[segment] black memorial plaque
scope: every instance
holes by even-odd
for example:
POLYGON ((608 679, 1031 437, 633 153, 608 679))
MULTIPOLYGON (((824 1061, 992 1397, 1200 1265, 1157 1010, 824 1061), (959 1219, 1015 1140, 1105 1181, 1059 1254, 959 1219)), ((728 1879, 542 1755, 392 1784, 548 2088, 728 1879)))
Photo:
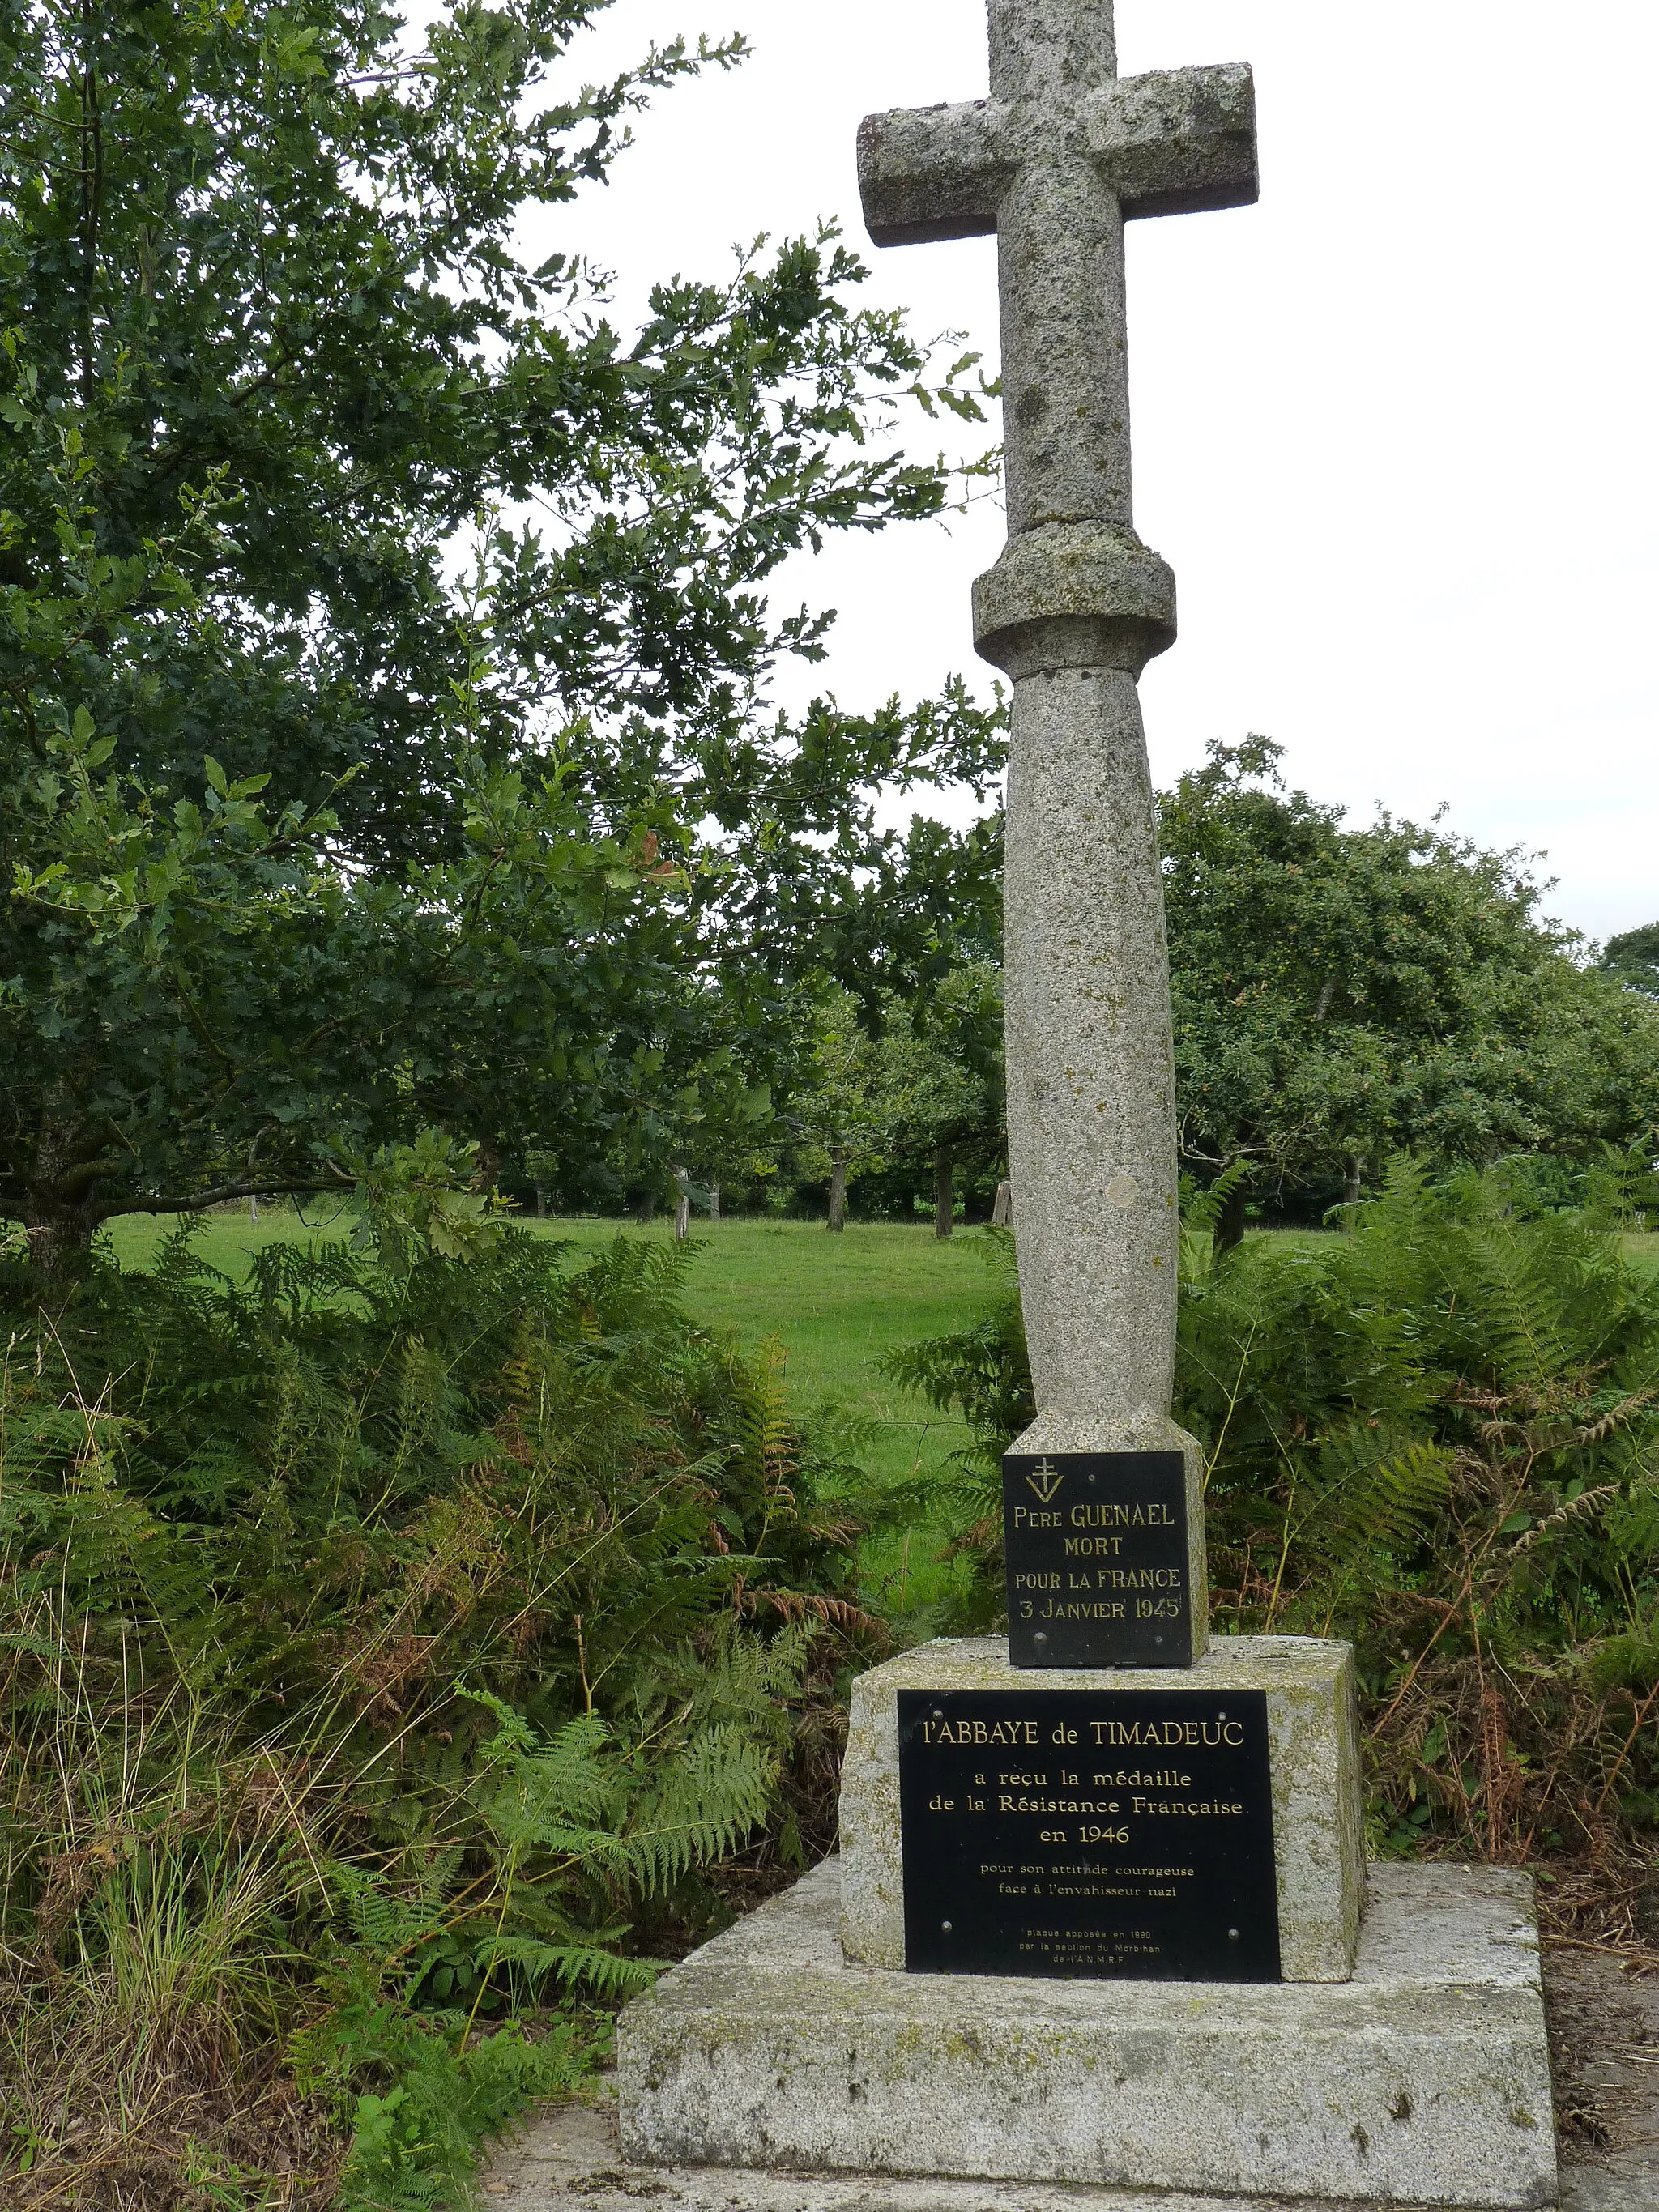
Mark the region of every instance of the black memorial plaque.
POLYGON ((1185 1467, 1178 1451, 1005 1455, 1003 1471, 1010 1660, 1018 1668, 1189 1666, 1194 1659, 1185 1467))
POLYGON ((1265 1693, 1261 1692, 1119 1691, 898 1692, 899 1760, 907 1966, 911 1971, 1061 1978, 1277 1982, 1280 1971, 1265 1693))

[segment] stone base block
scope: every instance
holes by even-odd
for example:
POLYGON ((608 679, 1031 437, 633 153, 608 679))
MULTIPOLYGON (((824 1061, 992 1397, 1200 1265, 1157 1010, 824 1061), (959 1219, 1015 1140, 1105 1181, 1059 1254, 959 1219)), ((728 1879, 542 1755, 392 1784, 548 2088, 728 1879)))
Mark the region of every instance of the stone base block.
POLYGON ((854 1684, 841 1798, 843 1892, 842 1942, 850 1960, 894 1970, 905 1966, 902 1846, 898 1773, 898 1691, 1157 1690, 1212 1698, 1218 1691, 1261 1691, 1267 1700, 1281 1970, 1288 1982, 1338 1982, 1352 1971, 1364 1894, 1363 1809, 1352 1647, 1345 1644, 1297 1636, 1218 1638, 1191 1668, 1108 1671, 1048 1668, 1037 1673, 1011 1668, 1006 1638, 942 1639, 917 1649, 860 1676, 854 1684))
POLYGON ((1558 2201, 1550 2079, 1529 1878, 1499 1869, 1375 1867, 1354 1978, 1340 1985, 1028 1980, 897 1973, 847 1965, 839 1942, 840 1869, 834 1860, 689 1959, 622 2014, 618 2042, 619 2122, 626 2155, 668 2165, 969 2179, 1370 2204, 1540 2209, 1558 2201))
MULTIPOLYGON (((516 2141, 498 2151, 485 2185, 488 2212, 1374 2212, 1352 2200, 1270 2199, 1036 2183, 887 2177, 763 2169, 642 2164, 624 2157, 619 2146, 613 2100, 601 2089, 592 2104, 546 2107, 516 2141)), ((1654 2212, 1655 2194, 1601 2194, 1599 2175, 1574 2177, 1564 2171, 1561 2212, 1654 2212)))

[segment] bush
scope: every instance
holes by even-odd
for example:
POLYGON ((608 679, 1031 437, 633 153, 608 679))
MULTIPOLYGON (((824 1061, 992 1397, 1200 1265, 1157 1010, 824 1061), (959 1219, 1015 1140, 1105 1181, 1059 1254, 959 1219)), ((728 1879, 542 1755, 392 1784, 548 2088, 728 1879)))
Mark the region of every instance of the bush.
POLYGON ((0 1393, 0 1872, 4 1899, 0 2164, 7 2206, 343 2205, 388 2211, 461 2200, 476 2144, 529 2094, 571 2081, 605 2041, 607 2002, 650 1980, 652 1949, 673 1949, 827 1842, 836 1736, 835 1669, 877 1636, 850 1595, 851 1523, 817 1501, 830 1471, 785 1419, 776 1370, 691 1327, 678 1305, 684 1255, 635 1243, 574 1273, 560 1249, 511 1231, 465 1261, 387 1243, 387 1255, 278 1244, 258 1254, 242 1285, 201 1264, 181 1231, 149 1277, 100 1266, 52 1313, 20 1267, 2 1285, 9 1343, 0 1393))
MULTIPOLYGON (((1212 1232, 1226 1193, 1219 1188, 1189 1209, 1184 1237, 1176 1412, 1206 1457, 1213 1617, 1219 1631, 1335 1633, 1357 1644, 1369 1732, 1373 1850, 1452 1849, 1512 1861, 1553 1855, 1583 1869, 1615 1933, 1629 1938, 1654 1895, 1650 1832, 1659 1815, 1659 1285, 1632 1268, 1589 1218, 1534 1208, 1523 1180, 1499 1170, 1432 1182, 1410 1162, 1397 1160, 1377 1200, 1354 1210, 1352 1234, 1322 1240, 1258 1237, 1218 1254, 1212 1232)), ((996 1461, 1032 1412, 1010 1243, 1001 1240, 1000 1294, 975 1328, 910 1348, 893 1363, 903 1380, 968 1416, 978 1442, 961 1469, 958 1515, 980 1566, 957 1626, 986 1626, 1002 1617, 996 1461)))

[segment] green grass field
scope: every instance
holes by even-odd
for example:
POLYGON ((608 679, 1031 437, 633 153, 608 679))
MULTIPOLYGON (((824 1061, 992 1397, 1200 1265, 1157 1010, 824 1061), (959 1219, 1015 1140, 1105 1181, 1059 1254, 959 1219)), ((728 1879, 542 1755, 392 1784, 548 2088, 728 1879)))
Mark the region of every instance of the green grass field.
MULTIPOLYGON (((833 1238, 820 1224, 734 1221, 700 1225, 693 1241, 687 1304, 702 1324, 734 1333, 747 1347, 774 1341, 783 1349, 785 1388, 797 1415, 809 1417, 828 1407, 858 1425, 855 1459, 879 1484, 927 1476, 969 1439, 966 1425, 905 1395, 879 1372, 879 1360, 894 1346, 963 1326, 983 1305, 988 1283, 982 1243, 971 1231, 939 1241, 928 1226, 854 1224, 833 1238)), ((907 1536, 872 1538, 863 1547, 860 1571, 866 1594, 884 1610, 902 1613, 939 1596, 953 1570, 937 1558, 938 1544, 921 1528, 907 1536)), ((240 1276, 253 1248, 285 1239, 305 1241, 345 1232, 343 1220, 307 1228, 292 1212, 278 1208, 253 1223, 244 1212, 221 1212, 206 1216, 198 1233, 201 1256, 231 1275, 240 1276)), ((672 1235, 665 1221, 643 1229, 610 1218, 523 1222, 533 1232, 593 1251, 618 1237, 663 1243, 672 1235)), ((123 1267, 143 1267, 176 1223, 170 1218, 132 1215, 111 1224, 110 1239, 123 1267)))
MULTIPOLYGON (((785 1352, 785 1386, 798 1416, 832 1407, 861 1425, 858 1461, 880 1482, 927 1476, 969 1439, 965 1425, 906 1395, 878 1371, 883 1355, 900 1344, 960 1328, 981 1310, 988 1286, 984 1241, 969 1231, 941 1242, 927 1226, 853 1224, 837 1238, 815 1223, 732 1221, 698 1226, 693 1246, 688 1304, 699 1322, 734 1334, 748 1346, 775 1340, 785 1352)), ((923 1530, 911 1537, 869 1544, 862 1564, 866 1590, 889 1608, 927 1602, 947 1574, 923 1530)), ((207 1216, 198 1234, 201 1255, 230 1274, 241 1273, 251 1249, 270 1242, 343 1234, 343 1222, 321 1220, 311 1229, 285 1208, 252 1222, 245 1213, 224 1212, 207 1216)), ((523 1224, 533 1231, 592 1251, 618 1236, 665 1243, 672 1233, 665 1221, 643 1228, 611 1220, 568 1218, 523 1224)), ((145 1267, 175 1221, 171 1218, 131 1215, 112 1224, 109 1237, 123 1267, 145 1267)), ((1638 1264, 1659 1273, 1659 1235, 1625 1238, 1625 1249, 1638 1264)), ((1316 1242, 1320 1232, 1283 1232, 1316 1242)))
MULTIPOLYGON (((695 1317, 752 1346, 774 1339, 784 1351, 786 1384, 793 1405, 804 1415, 831 1404, 869 1426, 869 1441, 861 1455, 872 1473, 888 1480, 924 1470, 966 1440, 963 1424, 940 1419, 900 1392, 877 1371, 881 1357, 895 1345, 960 1327, 981 1309, 988 1281, 980 1240, 970 1231, 938 1241, 929 1227, 854 1224, 836 1238, 817 1224, 735 1222, 699 1225, 694 1243, 688 1301, 695 1317)), ((211 1264, 239 1275, 252 1249, 272 1242, 342 1233, 343 1224, 307 1230, 292 1212, 266 1212, 256 1224, 242 1213, 218 1212, 206 1217, 197 1248, 211 1264)), ((593 1250, 618 1236, 665 1243, 672 1232, 664 1222, 643 1229, 611 1220, 578 1218, 523 1224, 534 1232, 593 1250)), ((131 1216, 112 1224, 111 1239, 123 1267, 143 1267, 173 1224, 161 1216, 131 1216)))
MULTIPOLYGON (((793 1403, 804 1414, 830 1402, 872 1425, 871 1470, 891 1477, 924 1468, 963 1440, 962 1425, 932 1416, 878 1374, 879 1360, 894 1346, 963 1326, 981 1308, 987 1286, 982 1241, 970 1230, 939 1241, 927 1226, 853 1224, 837 1238, 815 1223, 730 1221, 696 1229, 688 1302, 697 1320, 734 1333, 748 1346, 775 1339, 787 1354, 787 1383, 793 1403)), ((270 1242, 342 1234, 343 1223, 322 1219, 312 1229, 285 1208, 252 1221, 241 1212, 208 1215, 198 1233, 198 1250, 215 1266, 240 1274, 250 1250, 270 1242)), ((672 1232, 665 1221, 643 1229, 613 1220, 580 1218, 523 1224, 532 1231, 592 1251, 617 1237, 665 1242, 672 1232)), ((175 1220, 136 1214, 112 1223, 108 1235, 123 1267, 145 1267, 175 1220)), ((1626 1252, 1639 1264, 1659 1273, 1659 1234, 1625 1238, 1626 1252)), ((1285 1232, 1313 1242, 1320 1232, 1285 1232)))

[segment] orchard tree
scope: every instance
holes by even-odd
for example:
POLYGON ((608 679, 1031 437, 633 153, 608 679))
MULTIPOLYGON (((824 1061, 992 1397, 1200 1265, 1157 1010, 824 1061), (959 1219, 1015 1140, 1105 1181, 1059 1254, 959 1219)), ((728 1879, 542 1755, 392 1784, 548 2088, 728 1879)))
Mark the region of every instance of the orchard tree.
MULTIPOLYGON (((1540 1151, 1589 1159, 1607 1143, 1624 1146, 1659 1115, 1659 1012, 1583 963, 1579 939, 1540 914, 1542 890, 1516 854, 1491 854, 1441 830, 1381 817, 1367 829, 1344 829, 1340 811, 1281 786, 1277 744, 1255 738, 1238 746, 1212 745, 1207 763, 1159 799, 1183 1158, 1208 1176, 1241 1161, 1254 1167, 1254 1183, 1357 1196, 1369 1163, 1394 1149, 1483 1164, 1510 1152, 1540 1151)), ((1242 1225, 1243 1187, 1235 1191, 1233 1230, 1242 1225)))
POLYGON ((860 1005, 850 992, 830 988, 816 1010, 811 1069, 797 1098, 795 1121, 801 1137, 795 1149, 794 1166, 805 1177, 828 1181, 826 1226, 831 1234, 844 1231, 848 1178, 880 1168, 894 1132, 893 1103, 887 1091, 878 1045, 861 1020, 860 1005))
POLYGON ((857 304, 862 267, 830 234, 755 250, 724 283, 663 281, 638 332, 619 332, 580 260, 522 258, 524 218, 604 178, 641 101, 694 69, 738 62, 737 46, 659 50, 605 86, 569 87, 564 52, 599 0, 443 6, 421 41, 374 0, 247 0, 191 8, 0 0, 0 763, 8 902, 0 923, 0 1208, 22 1218, 43 1260, 62 1262, 112 1213, 337 1184, 431 1128, 486 1182, 528 1131, 567 1178, 661 1170, 705 1120, 757 1115, 792 1079, 802 991, 824 972, 837 920, 886 848, 872 815, 880 788, 994 775, 1001 731, 953 685, 936 702, 850 716, 827 698, 793 720, 765 703, 780 656, 822 657, 828 617, 769 608, 765 579, 794 550, 940 510, 947 473, 904 459, 887 432, 906 398, 978 414, 970 362, 934 374, 895 317, 857 304))
MULTIPOLYGON (((895 1004, 924 1019, 936 995, 961 988, 952 981, 968 969, 1000 970, 1002 940, 1003 819, 1000 807, 957 829, 918 815, 902 834, 894 830, 861 854, 860 872, 847 881, 824 935, 826 965, 836 981, 858 999, 865 1024, 872 1035, 885 1032, 895 1004)), ((1000 727, 1000 708, 991 730, 1000 727)))
POLYGON ((963 963, 944 977, 908 1017, 895 1004, 878 1049, 892 1158, 931 1170, 935 1236, 945 1239, 953 1233, 957 1172, 962 1165, 980 1172, 1001 1163, 1006 1149, 1001 975, 999 967, 983 960, 963 963))
POLYGON ((1659 1000, 1659 921, 1610 939, 1604 949, 1599 968, 1625 987, 1659 1000))
MULTIPOLYGON (((1543 917, 1543 890, 1516 854, 1490 853, 1439 828, 1382 818, 1363 828, 1279 781, 1279 746, 1256 738, 1222 746, 1159 799, 1183 1165, 1207 1183, 1234 1165, 1222 1239, 1241 1235, 1249 1198, 1264 1191, 1303 1210, 1357 1197, 1375 1162, 1402 1148, 1445 1164, 1534 1152, 1587 1165, 1640 1145, 1659 1118, 1659 925, 1613 939, 1595 969, 1577 937, 1543 917)), ((1000 815, 953 833, 926 821, 889 844, 838 915, 831 955, 882 1054, 885 1178, 935 1173, 935 1224, 949 1220, 941 1149, 986 1166, 1001 1148, 1000 815)))
POLYGON ((803 1180, 829 1180, 829 1227, 844 1226, 848 1182, 875 1178, 908 1203, 913 1190, 931 1186, 937 1236, 952 1235, 956 1171, 963 1165, 977 1173, 1000 1165, 1005 1155, 1000 975, 994 963, 964 963, 942 976, 924 1000, 908 1001, 885 993, 871 1001, 832 988, 820 1009, 810 1075, 801 1087, 793 1117, 806 1140, 794 1148, 793 1165, 803 1180))

